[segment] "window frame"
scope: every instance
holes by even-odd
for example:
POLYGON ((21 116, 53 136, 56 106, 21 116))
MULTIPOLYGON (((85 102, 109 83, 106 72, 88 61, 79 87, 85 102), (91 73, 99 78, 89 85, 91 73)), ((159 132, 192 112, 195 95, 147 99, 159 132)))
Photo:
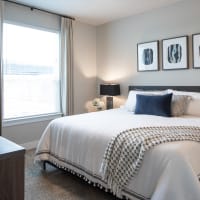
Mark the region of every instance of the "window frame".
POLYGON ((2 127, 3 125, 3 127, 7 127, 11 126, 27 124, 39 122, 51 120, 64 116, 63 115, 62 113, 54 113, 52 114, 36 115, 25 117, 12 118, 8 119, 3 119, 2 127))

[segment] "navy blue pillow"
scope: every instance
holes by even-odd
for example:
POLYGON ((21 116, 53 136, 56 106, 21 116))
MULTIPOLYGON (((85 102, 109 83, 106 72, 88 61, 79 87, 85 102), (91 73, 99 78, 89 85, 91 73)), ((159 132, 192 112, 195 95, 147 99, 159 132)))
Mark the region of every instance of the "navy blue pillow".
POLYGON ((136 97, 136 105, 135 114, 142 114, 153 115, 169 117, 171 116, 171 106, 172 92, 171 94, 161 95, 145 95, 137 94, 136 97))

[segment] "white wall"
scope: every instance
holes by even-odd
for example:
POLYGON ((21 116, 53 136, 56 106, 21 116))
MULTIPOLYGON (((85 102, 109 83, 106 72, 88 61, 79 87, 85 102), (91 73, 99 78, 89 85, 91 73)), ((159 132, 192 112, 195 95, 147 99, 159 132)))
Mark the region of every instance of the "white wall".
MULTIPOLYGON (((128 85, 134 84, 141 85, 200 85, 200 70, 194 69, 196 70, 191 69, 192 63, 191 58, 189 63, 190 69, 188 70, 167 71, 151 72, 137 72, 137 43, 163 39, 173 37, 187 35, 200 32, 200 26, 199 24, 200 14, 199 10, 200 6, 200 1, 196 0, 190 0, 188 1, 184 1, 165 8, 157 9, 150 12, 130 17, 99 26, 97 29, 97 69, 98 83, 106 81, 109 82, 116 82, 121 84, 122 91, 122 95, 126 96, 128 92, 128 85)), ((191 57, 191 36, 190 38, 190 59, 191 57)))
MULTIPOLYGON (((75 108, 75 114, 87 112, 86 105, 87 101, 92 100, 96 95, 96 27, 92 26, 78 22, 79 21, 74 21, 73 27, 74 27, 74 74, 75 108)), ((8 127, 3 127, 2 135, 7 138, 19 144, 22 144, 38 140, 49 122, 50 121, 44 121, 42 122, 38 122, 21 125, 17 125, 8 127)))

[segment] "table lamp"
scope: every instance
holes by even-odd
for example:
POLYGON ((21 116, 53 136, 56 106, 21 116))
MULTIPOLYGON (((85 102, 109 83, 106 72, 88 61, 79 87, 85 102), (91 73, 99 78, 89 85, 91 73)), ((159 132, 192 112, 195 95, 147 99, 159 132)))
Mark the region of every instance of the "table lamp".
POLYGON ((113 96, 121 95, 120 94, 120 85, 118 84, 100 84, 100 95, 104 95, 108 96, 106 98, 106 108, 108 109, 112 109, 113 107, 113 96))

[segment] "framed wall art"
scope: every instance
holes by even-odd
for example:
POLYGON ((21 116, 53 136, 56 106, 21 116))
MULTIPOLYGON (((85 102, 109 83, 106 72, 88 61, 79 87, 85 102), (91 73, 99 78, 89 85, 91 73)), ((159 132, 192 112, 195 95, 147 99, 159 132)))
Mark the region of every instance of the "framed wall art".
POLYGON ((181 36, 183 37, 179 37, 167 39, 162 40, 163 61, 163 70, 172 70, 183 69, 187 69, 188 67, 188 36, 181 36))
POLYGON ((140 71, 157 71, 158 69, 158 41, 151 41, 153 42, 139 43, 137 45, 137 57, 138 63, 137 70, 140 71))
POLYGON ((193 68, 200 68, 200 33, 198 34, 193 34, 192 37, 192 41, 193 57, 193 68))

